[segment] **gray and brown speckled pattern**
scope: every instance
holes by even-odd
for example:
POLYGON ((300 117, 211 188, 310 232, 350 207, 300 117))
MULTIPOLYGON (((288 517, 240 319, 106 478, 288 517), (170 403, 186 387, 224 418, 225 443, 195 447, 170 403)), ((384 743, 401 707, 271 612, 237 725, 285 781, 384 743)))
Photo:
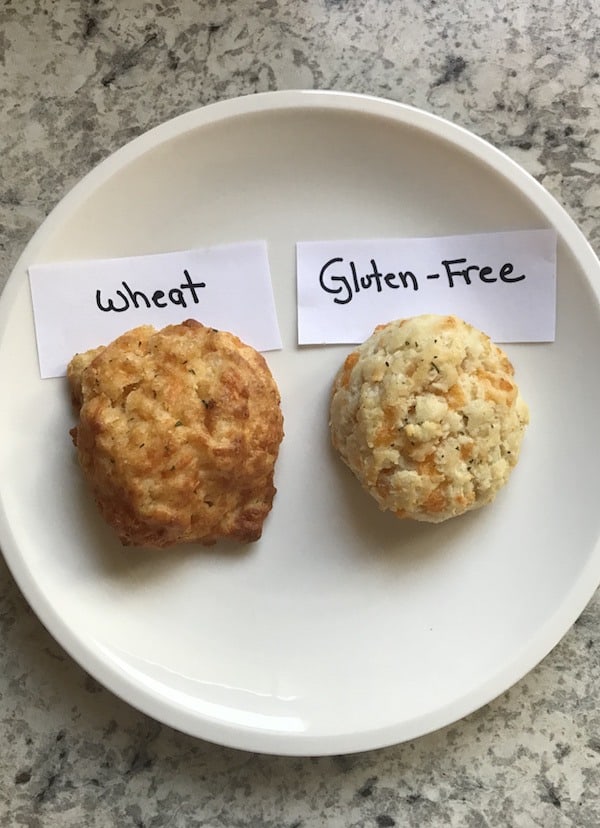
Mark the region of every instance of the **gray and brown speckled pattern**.
MULTIPOLYGON (((596 248, 600 249, 600 20, 593 3, 509 2, 447 4, 433 0, 334 0, 207 2, 203 0, 2 0, 0 7, 0 143, 2 163, 0 186, 0 286, 4 283, 22 248, 60 197, 99 160, 149 127, 205 103, 251 92, 291 88, 333 88, 379 95, 419 106, 462 125, 504 150, 536 177, 562 202, 596 248)), ((4 564, 0 565, 0 717, 3 749, 0 753, 0 826, 38 828, 202 826, 287 828, 424 826, 594 828, 600 825, 600 604, 597 596, 556 649, 510 692, 460 723, 408 744, 353 756, 315 759, 286 759, 250 755, 196 741, 149 720, 97 685, 54 643, 25 604, 4 564)))
POLYGON ((3 782, 0 797, 0 826, 112 826, 193 826, 294 828, 381 826, 538 826, 549 828, 597 826, 600 803, 600 714, 597 703, 600 662, 597 644, 597 602, 593 603, 550 657, 504 696, 456 725, 404 745, 345 757, 298 759, 253 755, 209 745, 166 728, 130 709, 75 666, 44 632, 11 585, 2 592, 3 677, 0 683, 4 740, 0 766, 3 782))

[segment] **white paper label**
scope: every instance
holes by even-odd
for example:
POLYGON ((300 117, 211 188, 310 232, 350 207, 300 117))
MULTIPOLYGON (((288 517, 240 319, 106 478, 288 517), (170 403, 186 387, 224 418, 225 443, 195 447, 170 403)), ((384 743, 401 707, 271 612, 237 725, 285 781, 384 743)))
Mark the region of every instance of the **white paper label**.
POLYGON ((64 375, 68 363, 74 354, 108 343, 129 329, 146 323, 158 328, 193 318, 206 325, 231 332, 261 352, 282 348, 275 308, 265 242, 250 242, 208 248, 132 257, 32 265, 29 271, 41 376, 46 378, 64 375))
POLYGON ((556 307, 556 233, 552 230, 529 230, 431 238, 421 238, 301 242, 297 243, 298 344, 359 343, 366 339, 377 325, 399 318, 429 313, 457 315, 484 331, 496 342, 538 342, 554 340, 556 307))

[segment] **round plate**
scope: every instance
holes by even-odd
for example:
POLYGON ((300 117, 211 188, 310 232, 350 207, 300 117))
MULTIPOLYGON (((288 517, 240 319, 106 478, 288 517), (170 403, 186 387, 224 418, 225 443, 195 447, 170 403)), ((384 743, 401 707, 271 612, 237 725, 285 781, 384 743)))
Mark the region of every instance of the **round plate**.
POLYGON ((138 138, 97 167, 60 203, 31 241, 10 278, 0 306, 0 371, 4 389, 0 414, 0 541, 13 575, 41 620, 71 656, 107 687, 139 709, 180 730, 230 746, 279 754, 314 755, 369 749, 409 739, 452 722, 491 700, 530 670, 559 640, 588 602, 600 580, 597 471, 600 466, 600 384, 596 382, 600 337, 598 299, 599 265, 586 241, 560 206, 526 173, 487 143, 438 118, 399 104, 367 97, 327 92, 280 92, 222 102, 179 117, 138 138), (27 267, 34 262, 141 254, 252 239, 267 239, 284 348, 267 356, 282 393, 286 433, 276 471, 277 495, 260 543, 238 548, 186 546, 165 551, 122 549, 99 517, 81 477, 68 431, 73 422, 65 380, 39 380, 27 267), (330 449, 327 422, 328 389, 348 347, 296 347, 295 241, 330 238, 421 236, 554 226, 558 233, 558 331, 556 343, 507 347, 532 416, 519 465, 494 504, 441 525, 418 525, 381 514, 330 449))

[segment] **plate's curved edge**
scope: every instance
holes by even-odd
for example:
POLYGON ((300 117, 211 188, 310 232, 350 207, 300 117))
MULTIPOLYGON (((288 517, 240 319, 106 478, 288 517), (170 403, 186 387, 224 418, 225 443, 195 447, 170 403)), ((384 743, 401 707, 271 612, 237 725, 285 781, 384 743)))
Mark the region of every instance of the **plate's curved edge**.
MULTIPOLYGON (((506 665, 502 665, 493 677, 471 693, 427 716, 427 727, 422 720, 412 720, 411 727, 401 726, 331 737, 297 737, 285 734, 243 729, 203 718, 190 722, 190 711, 176 709, 143 689, 117 669, 113 661, 84 646, 44 596, 26 568, 22 567, 5 511, 0 487, 0 535, 6 562, 19 587, 44 625, 76 662, 105 683, 107 672, 112 678, 109 689, 129 704, 168 725, 189 734, 233 748, 282 755, 303 756, 366 751, 409 740, 449 725, 487 704, 523 677, 550 652, 568 631, 594 594, 600 580, 600 556, 591 559, 563 603, 518 657, 512 660, 510 683, 506 684, 506 665)), ((68 214, 78 207, 86 193, 96 188, 133 160, 162 143, 187 131, 234 117, 277 109, 295 109, 302 107, 345 110, 353 114, 372 115, 394 120, 435 134, 488 165, 519 189, 547 218, 552 225, 560 224, 560 235, 587 275, 596 297, 600 303, 600 273, 598 260, 590 244, 573 220, 553 196, 526 171, 499 149, 465 129, 438 116, 399 102, 353 93, 322 90, 293 90, 261 93, 213 103, 178 116, 144 133, 106 158, 67 193, 37 230, 15 265, 0 299, 0 339, 26 264, 68 214)))
MULTIPOLYGON (((121 700, 165 725, 186 734, 224 747, 269 755, 296 757, 327 756, 339 754, 350 754, 382 749, 423 737, 454 724, 492 702, 520 681, 547 656, 567 633, 593 596, 600 581, 600 557, 596 556, 581 573, 578 580, 557 611, 538 632, 535 641, 527 644, 517 658, 511 660, 510 665, 500 665, 494 676, 468 694, 428 714, 400 725, 333 736, 316 736, 256 730, 191 716, 189 710, 157 697, 117 669, 113 659, 102 657, 103 647, 99 644, 96 651, 83 646, 26 572, 15 570, 8 560, 7 565, 27 599, 32 593, 37 596, 35 610, 43 625, 80 667, 96 678, 121 700), (511 667, 511 682, 506 685, 506 672, 511 667), (113 680, 106 683, 107 671, 113 680)), ((0 500, 0 524, 6 520, 0 500)))
MULTIPOLYGON (((80 202, 81 197, 90 190, 98 187, 134 159, 138 158, 155 147, 187 131, 235 117, 275 110, 295 110, 303 107, 327 110, 345 110, 357 115, 371 115, 394 120, 436 135, 440 138, 471 154, 509 180, 516 175, 520 180, 519 188, 544 214, 552 225, 559 221, 563 225, 561 234, 582 245, 586 253, 585 269, 598 263, 597 257, 585 236, 565 209, 532 175, 504 152, 460 125, 406 103, 359 93, 324 90, 284 90, 256 93, 210 103, 179 115, 144 132, 102 160, 62 197, 34 234, 16 263, 0 296, 0 330, 12 290, 13 275, 24 272, 23 266, 37 247, 41 246, 41 237, 49 235, 80 202)), ((593 284, 600 301, 600 281, 593 284)))

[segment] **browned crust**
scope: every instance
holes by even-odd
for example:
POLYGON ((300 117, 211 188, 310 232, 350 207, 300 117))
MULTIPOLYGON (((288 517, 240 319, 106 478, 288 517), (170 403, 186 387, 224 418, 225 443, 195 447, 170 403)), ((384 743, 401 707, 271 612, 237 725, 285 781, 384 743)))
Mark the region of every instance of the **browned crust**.
POLYGON ((211 544, 223 537, 245 542, 258 540, 275 495, 274 468, 283 434, 283 422, 278 389, 263 356, 230 333, 215 330, 192 320, 157 331, 147 325, 127 332, 105 348, 96 349, 90 356, 78 355, 71 362, 68 375, 75 403, 80 405, 78 426, 72 432, 81 466, 103 517, 114 529, 124 545, 164 547, 190 541, 211 544))

